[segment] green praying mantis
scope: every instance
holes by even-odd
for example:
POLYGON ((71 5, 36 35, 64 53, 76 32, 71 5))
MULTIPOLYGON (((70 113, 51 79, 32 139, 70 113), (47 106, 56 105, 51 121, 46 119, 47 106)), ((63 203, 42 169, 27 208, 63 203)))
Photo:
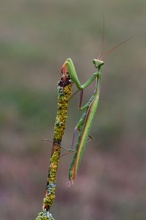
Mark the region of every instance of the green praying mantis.
POLYGON ((71 146, 71 151, 73 148, 76 131, 79 130, 79 133, 75 151, 74 156, 69 169, 69 183, 74 181, 76 178, 77 173, 83 154, 87 141, 95 114, 98 106, 101 82, 102 71, 102 67, 104 63, 102 60, 98 59, 94 59, 93 62, 94 65, 97 70, 82 86, 79 80, 73 63, 71 59, 69 58, 68 58, 63 65, 62 68, 65 72, 68 70, 71 77, 73 81, 76 85, 77 89, 81 91, 79 105, 79 109, 81 110, 85 110, 85 111, 81 117, 74 130, 74 133, 71 146), (81 107, 83 94, 83 90, 91 84, 95 79, 96 81, 96 87, 93 93, 93 94, 89 100, 85 105, 81 107))
POLYGON ((75 151, 69 170, 68 177, 69 175, 69 180, 67 184, 69 187, 71 183, 73 183, 76 178, 77 173, 85 148, 86 144, 88 140, 88 137, 90 137, 90 132, 94 117, 96 113, 96 111, 98 107, 100 91, 101 86, 102 74, 102 65, 103 67, 104 63, 102 60, 106 55, 110 53, 118 47, 126 42, 132 38, 130 38, 126 40, 117 45, 110 50, 105 53, 101 58, 93 59, 93 63, 97 71, 90 76, 90 77, 85 83, 81 85, 72 60, 69 58, 65 61, 61 69, 61 70, 65 75, 68 71, 72 80, 75 84, 77 88, 77 92, 73 93, 75 94, 79 91, 80 91, 79 110, 84 110, 84 112, 76 126, 74 130, 74 132, 70 149, 72 152, 77 129, 79 132, 76 144, 75 151), (83 106, 82 107, 83 90, 89 86, 95 79, 96 81, 96 86, 92 96, 91 97, 87 103, 83 106))

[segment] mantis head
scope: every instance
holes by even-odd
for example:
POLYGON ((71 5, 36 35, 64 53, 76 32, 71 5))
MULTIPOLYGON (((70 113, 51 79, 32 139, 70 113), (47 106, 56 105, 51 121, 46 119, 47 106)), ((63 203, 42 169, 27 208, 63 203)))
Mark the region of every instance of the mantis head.
POLYGON ((97 67, 99 69, 103 64, 104 66, 104 62, 101 60, 97 59, 93 59, 93 63, 96 69, 97 67))

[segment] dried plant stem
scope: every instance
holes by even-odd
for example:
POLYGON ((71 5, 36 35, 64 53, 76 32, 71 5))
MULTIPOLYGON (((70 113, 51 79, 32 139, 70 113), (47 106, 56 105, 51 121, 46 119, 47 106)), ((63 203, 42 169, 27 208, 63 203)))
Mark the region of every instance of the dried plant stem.
POLYGON ((46 191, 45 196, 43 200, 43 205, 42 210, 38 215, 36 219, 37 220, 55 220, 50 212, 50 209, 54 202, 55 197, 56 185, 57 172, 61 153, 61 143, 64 133, 66 126, 67 115, 68 107, 68 103, 70 99, 72 91, 72 81, 69 74, 65 72, 65 73, 62 72, 60 81, 58 83, 58 97, 57 112, 56 119, 54 127, 54 134, 52 150, 50 159, 50 163, 48 173, 46 191))

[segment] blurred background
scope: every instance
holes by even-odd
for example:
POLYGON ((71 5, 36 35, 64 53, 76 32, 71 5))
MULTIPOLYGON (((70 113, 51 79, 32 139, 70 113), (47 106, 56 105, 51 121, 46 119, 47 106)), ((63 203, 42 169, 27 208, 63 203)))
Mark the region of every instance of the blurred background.
MULTIPOLYGON (((69 154, 61 158, 58 174, 56 199, 51 211, 56 220, 61 219, 125 220, 146 220, 146 214, 146 120, 146 104, 145 100, 146 90, 146 73, 145 48, 146 31, 145 27, 146 17, 146 0, 125 0, 121 1, 111 0, 69 0, 61 0, 57 1, 51 0, 0 0, 0 7, 0 219, 7 220, 33 220, 40 211, 44 195, 51 148, 51 143, 42 142, 43 138, 53 139, 53 129, 55 120, 57 100, 57 82, 59 78, 60 68, 67 57, 72 57, 82 84, 84 83, 95 70, 92 62, 92 58, 97 58, 101 47, 103 28, 103 13, 105 18, 103 54, 112 47, 128 38, 133 37, 132 39, 104 58, 103 76, 99 107, 96 114, 91 132, 95 140, 88 142, 75 184, 69 188, 65 187, 68 180, 68 170, 73 154, 69 154)), ((69 117, 62 145, 69 148, 75 126, 81 115, 77 108, 78 102, 78 95, 70 101, 69 117)), ((93 92, 94 84, 84 91, 84 104, 93 92)))

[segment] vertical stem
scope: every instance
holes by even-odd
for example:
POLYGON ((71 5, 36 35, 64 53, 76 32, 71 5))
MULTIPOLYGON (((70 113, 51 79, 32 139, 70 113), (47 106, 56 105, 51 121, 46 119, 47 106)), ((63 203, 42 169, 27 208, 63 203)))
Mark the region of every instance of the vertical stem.
POLYGON ((37 220, 52 220, 54 219, 50 213, 50 209, 54 202, 55 196, 56 186, 57 172, 60 158, 61 150, 61 143, 64 133, 66 126, 67 115, 68 107, 68 103, 71 96, 72 90, 72 81, 69 74, 67 73, 61 75, 61 79, 58 83, 58 97, 57 112, 56 119, 54 127, 54 133, 52 150, 50 159, 50 163, 48 173, 46 191, 43 201, 42 213, 41 211, 36 219, 37 220))
POLYGON ((58 84, 58 99, 57 112, 56 119, 54 127, 54 134, 52 150, 51 155, 47 181, 46 192, 43 202, 43 210, 45 210, 49 211, 51 206, 52 206, 55 198, 56 184, 57 173, 59 161, 60 160, 61 148, 61 143, 64 133, 66 125, 67 116, 68 104, 71 95, 72 89, 72 82, 69 74, 65 75, 63 74, 58 84))

